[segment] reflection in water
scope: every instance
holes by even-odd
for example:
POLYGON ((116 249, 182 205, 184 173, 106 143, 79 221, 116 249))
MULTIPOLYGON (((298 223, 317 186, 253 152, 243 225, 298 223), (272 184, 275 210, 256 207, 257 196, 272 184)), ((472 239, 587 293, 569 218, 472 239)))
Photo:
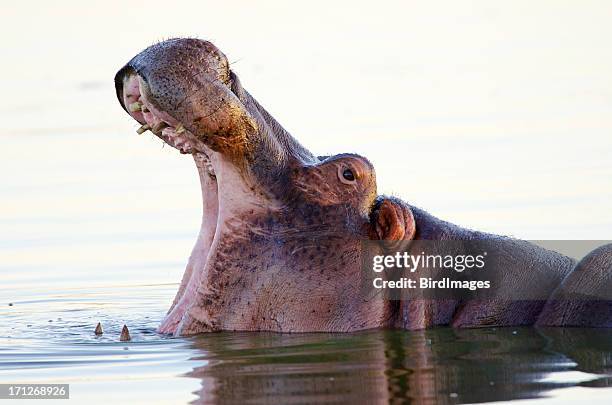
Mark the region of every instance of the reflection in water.
POLYGON ((208 364, 194 369, 188 376, 202 379, 198 402, 265 402, 273 398, 281 403, 342 402, 366 401, 372 403, 402 402, 408 399, 418 403, 472 403, 542 397, 555 389, 572 386, 595 387, 611 387, 612 381, 609 375, 612 370, 612 331, 588 329, 552 329, 514 328, 458 330, 441 328, 416 332, 394 331, 374 331, 347 335, 330 334, 287 335, 252 333, 202 335, 194 340, 194 347, 202 352, 208 364))
POLYGON ((10 306, 0 304, 0 381, 19 383, 71 383, 71 402, 108 403, 108 398, 99 394, 110 392, 121 393, 120 401, 132 403, 186 403, 193 400, 207 403, 264 402, 287 403, 354 402, 385 403, 391 402, 442 403, 485 402, 550 396, 568 401, 587 396, 596 402, 608 403, 612 392, 612 330, 567 328, 495 328, 460 330, 439 328, 423 331, 370 331, 348 334, 211 333, 188 338, 174 338, 158 335, 155 330, 177 285, 114 286, 80 289, 57 289, 54 294, 23 290, 19 293, 0 285, 0 296, 12 297, 10 306), (119 333, 124 322, 131 328, 132 342, 119 342, 119 333), (96 336, 93 332, 98 320, 104 325, 104 335, 96 336))

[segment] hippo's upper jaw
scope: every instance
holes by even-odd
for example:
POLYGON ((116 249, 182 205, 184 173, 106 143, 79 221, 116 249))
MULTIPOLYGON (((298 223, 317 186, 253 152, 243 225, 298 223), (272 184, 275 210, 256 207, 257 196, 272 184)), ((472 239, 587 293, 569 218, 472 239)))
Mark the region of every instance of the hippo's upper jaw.
POLYGON ((138 133, 149 130, 167 143, 185 153, 199 152, 209 155, 211 151, 219 152, 238 166, 243 166, 249 161, 259 167, 263 165, 267 168, 285 166, 290 158, 306 162, 315 162, 316 158, 300 145, 270 116, 259 105, 241 86, 237 76, 230 70, 227 57, 210 42, 196 39, 172 39, 149 47, 130 60, 115 76, 115 85, 118 98, 123 108, 142 125, 138 133))
POLYGON ((141 124, 140 133, 149 129, 167 143, 185 153, 199 152, 208 154, 211 150, 223 153, 234 160, 242 160, 247 156, 249 144, 248 138, 257 132, 257 125, 244 106, 231 89, 230 71, 226 57, 213 45, 204 41, 185 39, 177 39, 160 43, 148 48, 135 57, 116 74, 115 83, 118 98, 124 109, 141 124))

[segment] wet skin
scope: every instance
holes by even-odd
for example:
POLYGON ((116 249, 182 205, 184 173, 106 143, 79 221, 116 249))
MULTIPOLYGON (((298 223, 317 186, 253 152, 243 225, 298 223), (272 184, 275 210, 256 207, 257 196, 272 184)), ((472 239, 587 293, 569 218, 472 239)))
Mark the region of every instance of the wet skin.
POLYGON ((464 229, 438 219, 398 199, 377 195, 375 171, 368 159, 351 153, 319 158, 302 146, 270 116, 244 88, 229 66, 226 56, 209 42, 195 39, 172 39, 144 49, 116 74, 115 82, 118 98, 123 108, 142 125, 138 132, 150 131, 183 154, 192 154, 200 178, 203 200, 202 226, 175 299, 160 327, 160 332, 184 335, 217 330, 266 330, 288 332, 329 331, 336 332, 389 327, 416 329, 448 323, 460 327, 530 324, 592 326, 612 326, 612 307, 607 293, 611 290, 612 246, 603 247, 578 264, 566 257, 525 242, 464 229), (543 280, 547 299, 524 302, 402 300, 365 300, 359 288, 367 281, 361 269, 365 253, 361 241, 366 240, 405 241, 416 239, 491 239, 512 247, 511 285, 518 287, 543 280), (575 293, 599 299, 573 300, 575 293), (532 272, 520 271, 530 265, 532 272))

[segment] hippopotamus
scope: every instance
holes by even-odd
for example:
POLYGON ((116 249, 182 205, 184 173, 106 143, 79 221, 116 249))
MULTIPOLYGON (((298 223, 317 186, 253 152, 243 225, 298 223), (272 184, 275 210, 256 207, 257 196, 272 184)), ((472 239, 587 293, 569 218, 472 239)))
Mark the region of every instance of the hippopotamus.
POLYGON ((168 145, 193 158, 200 179, 203 202, 201 228, 174 301, 159 328, 159 333, 185 335, 215 331, 346 332, 377 328, 421 329, 439 325, 462 327, 527 325, 612 327, 612 245, 603 245, 578 262, 561 254, 519 240, 466 229, 441 220, 398 198, 377 194, 375 168, 365 157, 351 153, 319 157, 300 144, 244 89, 224 54, 208 40, 178 38, 156 43, 133 57, 115 76, 116 93, 123 109, 140 124, 139 133, 150 131, 168 145), (413 240, 495 240, 509 247, 503 261, 511 276, 503 287, 527 290, 536 286, 544 295, 538 299, 519 300, 505 299, 434 300, 416 296, 412 299, 365 299, 360 289, 365 276, 361 265, 372 250, 364 249, 364 241, 387 241, 400 243, 400 249, 409 250, 413 240))

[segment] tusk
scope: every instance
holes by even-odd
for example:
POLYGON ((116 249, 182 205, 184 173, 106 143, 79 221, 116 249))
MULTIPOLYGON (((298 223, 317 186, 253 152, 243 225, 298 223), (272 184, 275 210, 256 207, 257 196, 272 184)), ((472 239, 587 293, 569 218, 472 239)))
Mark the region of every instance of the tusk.
POLYGON ((136 132, 140 135, 147 131, 147 130, 151 129, 149 125, 147 124, 145 124, 138 128, 136 132))
POLYGON ((175 131, 176 134, 180 134, 186 131, 182 123, 180 123, 176 126, 175 131))
POLYGON ((130 112, 134 112, 141 111, 143 106, 142 103, 138 102, 134 102, 129 105, 129 108, 130 112))

